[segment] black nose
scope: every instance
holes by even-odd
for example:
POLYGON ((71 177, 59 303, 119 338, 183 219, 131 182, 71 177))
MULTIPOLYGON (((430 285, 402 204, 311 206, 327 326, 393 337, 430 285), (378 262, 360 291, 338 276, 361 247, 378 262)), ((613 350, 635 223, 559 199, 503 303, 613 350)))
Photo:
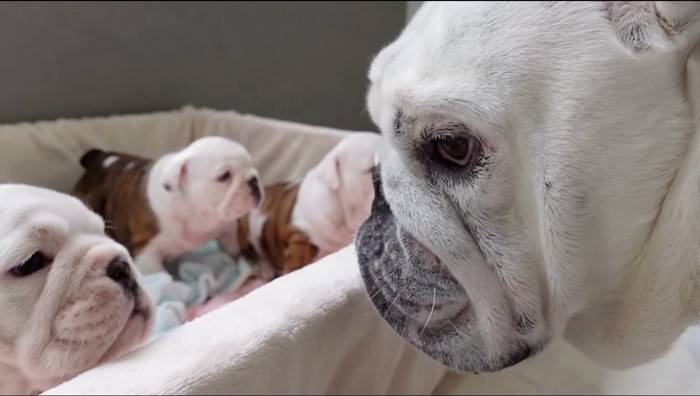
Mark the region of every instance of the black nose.
POLYGON ((251 190, 251 194, 252 194, 256 204, 256 206, 260 204, 261 198, 261 192, 258 179, 257 177, 252 177, 252 178, 248 180, 248 185, 250 186, 251 190))
POLYGON ((107 276, 123 287, 126 292, 134 296, 137 294, 137 285, 130 268, 129 263, 120 258, 116 258, 108 264, 106 272, 107 276))

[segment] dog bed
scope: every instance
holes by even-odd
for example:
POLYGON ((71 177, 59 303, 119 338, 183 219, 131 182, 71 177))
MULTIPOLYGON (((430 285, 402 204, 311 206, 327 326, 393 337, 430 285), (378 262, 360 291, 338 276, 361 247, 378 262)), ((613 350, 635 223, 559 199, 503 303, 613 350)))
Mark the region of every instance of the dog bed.
MULTIPOLYGON (((357 266, 354 248, 350 246, 305 268, 277 279, 233 302, 184 324, 134 352, 82 374, 44 394, 425 394, 506 393, 515 394, 574 393, 585 394, 600 393, 605 373, 563 341, 557 342, 538 356, 499 373, 475 375, 455 375, 415 350, 392 332, 374 311, 365 294, 357 266)), ((233 112, 186 107, 171 112, 75 120, 65 120, 0 126, 0 180, 25 183, 66 191, 75 183, 82 171, 77 159, 89 147, 98 147, 152 157, 181 148, 202 135, 220 135, 235 139, 250 151, 264 181, 272 183, 300 177, 317 162, 347 131, 270 119, 233 112)))

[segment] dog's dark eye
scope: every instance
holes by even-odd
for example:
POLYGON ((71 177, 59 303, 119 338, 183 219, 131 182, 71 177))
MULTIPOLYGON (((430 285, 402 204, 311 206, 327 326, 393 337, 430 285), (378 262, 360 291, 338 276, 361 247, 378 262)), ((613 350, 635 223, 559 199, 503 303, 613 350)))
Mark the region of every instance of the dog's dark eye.
POLYGON ((469 136, 442 135, 436 142, 436 151, 441 160, 461 167, 465 167, 471 163, 473 159, 477 156, 481 148, 480 142, 476 139, 469 136))
POLYGON ((53 261, 40 252, 35 252, 29 259, 15 267, 11 269, 12 274, 16 276, 27 276, 39 271, 49 265, 53 261))
POLYGON ((226 172, 219 176, 218 176, 216 180, 220 182, 224 182, 228 181, 231 177, 231 175, 230 171, 226 171, 226 172))

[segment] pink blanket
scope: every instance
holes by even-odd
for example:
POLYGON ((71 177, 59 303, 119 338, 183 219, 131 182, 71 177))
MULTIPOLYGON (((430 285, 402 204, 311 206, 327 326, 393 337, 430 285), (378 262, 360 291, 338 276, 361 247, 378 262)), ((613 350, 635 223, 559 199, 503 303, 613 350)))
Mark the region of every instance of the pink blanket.
POLYGON ((235 290, 226 294, 220 295, 212 298, 203 304, 189 309, 186 314, 186 321, 190 321, 194 319, 221 307, 240 298, 267 283, 267 282, 253 275, 251 275, 242 285, 235 290))

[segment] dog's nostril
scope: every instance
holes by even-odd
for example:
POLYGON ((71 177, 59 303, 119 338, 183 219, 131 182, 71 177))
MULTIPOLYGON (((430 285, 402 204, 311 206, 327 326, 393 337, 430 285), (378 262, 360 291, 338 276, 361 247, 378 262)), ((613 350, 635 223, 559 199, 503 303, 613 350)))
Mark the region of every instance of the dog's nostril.
POLYGON ((248 181, 249 186, 253 189, 259 189, 259 183, 257 177, 251 177, 248 181))
POLYGON ((259 204, 261 199, 261 191, 259 186, 259 182, 257 177, 253 177, 248 180, 248 185, 250 186, 251 190, 251 194, 252 194, 255 201, 259 204))
POLYGON ((112 279, 118 283, 125 285, 131 281, 131 275, 128 263, 121 259, 117 258, 109 263, 107 267, 107 276, 112 279))

